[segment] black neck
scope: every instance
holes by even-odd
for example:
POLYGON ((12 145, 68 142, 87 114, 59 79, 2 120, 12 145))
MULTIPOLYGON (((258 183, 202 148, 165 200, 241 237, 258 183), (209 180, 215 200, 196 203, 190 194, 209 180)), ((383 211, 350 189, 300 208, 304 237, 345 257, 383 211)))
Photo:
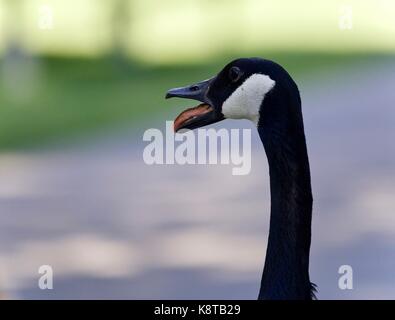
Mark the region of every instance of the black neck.
MULTIPOLYGON (((312 293, 308 270, 311 232, 312 198, 309 165, 299 99, 295 106, 278 107, 274 112, 266 109, 266 114, 259 124, 258 130, 267 155, 269 166, 271 198, 270 230, 269 234, 265 265, 262 277, 259 299, 311 299, 312 293)), ((276 99, 273 96, 267 99, 276 99)))

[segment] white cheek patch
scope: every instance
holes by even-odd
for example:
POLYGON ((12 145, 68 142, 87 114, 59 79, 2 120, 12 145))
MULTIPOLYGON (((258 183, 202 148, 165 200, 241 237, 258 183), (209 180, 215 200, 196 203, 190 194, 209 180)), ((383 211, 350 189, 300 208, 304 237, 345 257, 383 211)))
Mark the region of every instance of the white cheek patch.
POLYGON ((265 96, 275 85, 275 81, 268 76, 263 74, 253 74, 242 83, 229 97, 222 105, 222 112, 225 118, 238 119, 248 119, 252 121, 257 125, 259 120, 259 110, 265 96))

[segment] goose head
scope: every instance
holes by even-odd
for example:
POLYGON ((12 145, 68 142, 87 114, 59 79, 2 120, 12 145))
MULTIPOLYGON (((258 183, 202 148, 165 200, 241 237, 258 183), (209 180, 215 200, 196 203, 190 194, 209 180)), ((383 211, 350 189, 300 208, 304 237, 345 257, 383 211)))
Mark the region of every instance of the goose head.
POLYGON ((287 72, 279 65, 269 60, 258 58, 242 58, 233 61, 228 64, 215 76, 211 78, 188 86, 172 89, 167 92, 166 98, 176 97, 196 100, 200 102, 198 106, 187 109, 180 114, 174 121, 174 129, 176 132, 182 129, 193 129, 198 128, 226 119, 247 119, 253 121, 257 127, 264 112, 263 105, 266 109, 275 107, 264 104, 265 98, 268 93, 274 91, 284 96, 289 96, 288 92, 283 93, 291 86, 296 87, 287 72))

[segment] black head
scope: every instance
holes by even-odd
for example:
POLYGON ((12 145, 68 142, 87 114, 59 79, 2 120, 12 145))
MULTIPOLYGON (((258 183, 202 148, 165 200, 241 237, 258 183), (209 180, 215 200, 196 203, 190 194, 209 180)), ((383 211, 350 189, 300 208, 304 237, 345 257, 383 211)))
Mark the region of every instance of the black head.
POLYGON ((265 96, 270 92, 278 88, 282 91, 293 85, 297 92, 296 86, 286 71, 280 66, 272 61, 259 58, 243 58, 232 61, 227 65, 214 77, 198 83, 184 87, 172 89, 167 92, 166 98, 174 97, 178 97, 197 100, 202 103, 196 107, 188 109, 181 113, 176 119, 174 125, 175 132, 184 128, 191 129, 197 128, 220 121, 226 118, 237 119, 248 119, 258 124, 262 110, 262 106, 265 96))

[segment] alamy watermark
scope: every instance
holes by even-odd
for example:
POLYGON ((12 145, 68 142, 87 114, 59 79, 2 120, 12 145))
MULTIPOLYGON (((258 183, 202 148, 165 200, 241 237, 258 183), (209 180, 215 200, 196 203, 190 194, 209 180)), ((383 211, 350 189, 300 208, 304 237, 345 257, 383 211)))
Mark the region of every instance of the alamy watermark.
POLYGON ((143 141, 150 143, 144 147, 143 155, 143 159, 145 163, 149 165, 176 164, 182 165, 187 164, 233 164, 232 175, 246 175, 250 173, 251 167, 251 129, 225 129, 203 128, 192 131, 190 130, 184 133, 173 133, 173 121, 166 121, 166 128, 164 134, 158 129, 154 128, 148 129, 144 132, 143 141))
POLYGON ((53 271, 52 266, 48 265, 41 265, 38 270, 38 273, 41 275, 38 280, 38 286, 41 290, 45 290, 49 289, 52 290, 53 288, 53 271))
POLYGON ((344 30, 351 30, 353 27, 353 9, 351 5, 344 4, 339 7, 339 18, 338 23, 339 29, 344 30))
POLYGON ((53 11, 51 7, 47 5, 41 5, 38 9, 38 28, 42 30, 49 30, 53 28, 53 11))
POLYGON ((338 270, 338 273, 342 275, 339 277, 338 284, 339 289, 344 290, 352 290, 353 288, 353 270, 351 266, 349 265, 341 265, 338 270))

